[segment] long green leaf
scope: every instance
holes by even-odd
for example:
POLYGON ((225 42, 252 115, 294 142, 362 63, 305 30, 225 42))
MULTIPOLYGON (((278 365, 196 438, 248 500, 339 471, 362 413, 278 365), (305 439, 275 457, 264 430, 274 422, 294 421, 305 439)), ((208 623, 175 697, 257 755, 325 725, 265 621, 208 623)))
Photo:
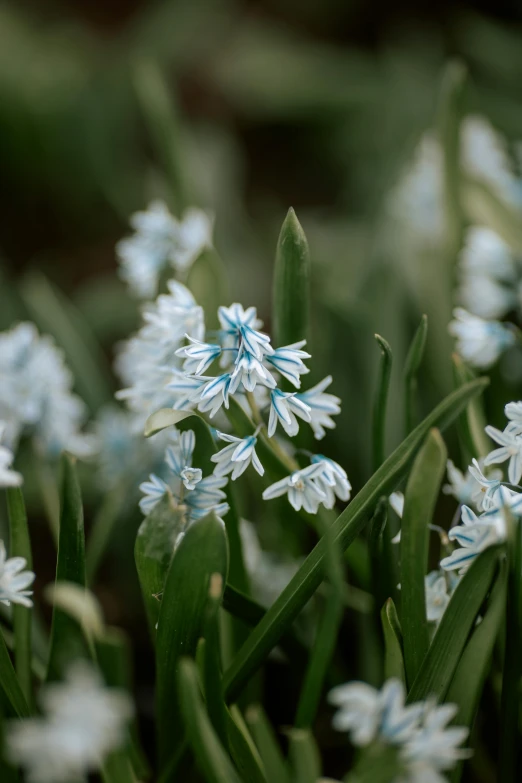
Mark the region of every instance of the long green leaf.
POLYGON ((294 343, 308 337, 310 298, 310 259, 308 245, 304 232, 293 209, 290 208, 283 223, 278 241, 273 281, 273 331, 275 343, 280 346, 294 343))
POLYGON ((227 714, 228 730, 228 743, 231 755, 244 783, 275 783, 272 777, 267 781, 263 765, 255 744, 249 734, 241 714, 237 705, 233 705, 227 714))
POLYGON ((292 780, 296 783, 317 783, 321 774, 321 763, 318 749, 314 738, 309 730, 297 729, 292 729, 288 731, 289 737, 289 756, 293 773, 292 780))
POLYGON ((420 670, 409 692, 408 701, 414 702, 423 700, 432 695, 439 700, 444 700, 478 613, 490 589, 499 558, 499 547, 491 547, 480 554, 472 564, 459 583, 442 618, 420 670))
POLYGON ((210 579, 210 583, 203 630, 204 636, 204 650, 203 671, 204 691, 208 714, 215 731, 224 747, 228 748, 227 711, 223 695, 222 676, 221 645, 219 623, 219 612, 221 605, 223 590, 223 581, 221 573, 212 573, 210 579))
MULTIPOLYGON (((417 451, 430 429, 436 426, 442 429, 452 422, 473 397, 486 387, 488 380, 480 379, 455 391, 439 404, 432 412, 406 439, 392 454, 355 497, 333 524, 334 541, 345 551, 363 528, 380 497, 391 492, 405 475, 417 451)), ((325 543, 322 539, 312 551, 288 585, 275 602, 245 643, 225 676, 226 695, 232 701, 251 676, 261 665, 271 650, 311 597, 323 579, 325 553, 325 543)))
MULTIPOLYGON (((82 587, 86 587, 84 524, 82 503, 79 484, 73 459, 65 454, 62 459, 62 488, 59 538, 56 573, 56 582, 70 582, 82 587)), ((82 631, 77 622, 55 604, 53 609, 47 679, 58 679, 69 662, 85 654, 85 645, 82 631)))
POLYGON ((424 353, 426 342, 428 326, 427 316, 423 314, 421 321, 412 341, 406 358, 404 372, 405 400, 405 419, 406 435, 412 430, 415 424, 416 416, 417 390, 417 375, 424 353))
POLYGON ((183 727, 180 720, 177 687, 177 673, 181 656, 195 655, 199 638, 202 634, 208 599, 211 574, 220 574, 224 584, 226 577, 228 556, 226 535, 223 523, 213 512, 205 517, 192 523, 179 544, 172 559, 165 584, 158 622, 156 653, 157 675, 157 717, 159 758, 162 766, 174 755, 183 739, 183 727))
POLYGON ((246 719, 252 733, 265 768, 267 777, 270 783, 290 783, 289 775, 285 761, 279 744, 272 727, 261 705, 251 705, 246 713, 246 719))
MULTIPOLYGON (((243 783, 218 739, 206 714, 199 690, 197 669, 193 661, 188 658, 182 658, 178 663, 176 677, 176 689, 179 694, 179 702, 174 705, 176 712, 180 706, 183 720, 196 762, 208 783, 243 783)), ((170 737, 173 743, 176 739, 176 734, 171 732, 170 737)))
POLYGON ((0 630, 0 687, 12 710, 14 715, 21 717, 27 717, 29 714, 29 708, 21 688, 8 652, 2 632, 0 630))
POLYGON ((381 611, 381 619, 383 631, 385 651, 384 664, 384 670, 385 680, 395 677, 405 683, 406 681, 404 661, 402 646, 402 634, 396 609, 392 599, 389 598, 381 611))
MULTIPOLYGON (((13 620, 15 647, 15 666, 18 679, 26 700, 28 704, 32 705, 32 674, 31 670, 32 656, 32 613, 31 609, 18 605, 13 605, 13 620)), ((27 570, 32 570, 32 555, 25 506, 22 491, 18 488, 8 488, 7 493, 7 500, 10 530, 10 556, 25 558, 27 570)))
POLYGON ((427 572, 429 541, 429 529, 446 464, 446 449, 439 432, 435 429, 430 431, 424 444, 414 461, 406 487, 404 508, 401 531, 401 621, 407 682, 411 685, 416 677, 429 646, 429 635, 426 615, 425 576, 427 572))
POLYGON ((393 356, 391 348, 387 341, 376 333, 375 338, 381 350, 381 357, 379 368, 377 383, 377 390, 375 396, 373 408, 373 425, 372 432, 373 454, 373 469, 377 470, 380 465, 384 462, 386 450, 385 448, 386 430, 386 412, 390 380, 393 360, 393 356))
MULTIPOLYGON (((447 694, 447 702, 458 705, 458 712, 454 720, 455 725, 472 727, 484 683, 488 673, 495 643, 501 628, 505 610, 507 583, 507 568, 505 563, 502 562, 483 619, 474 630, 461 658, 447 694)), ((459 783, 462 772, 462 763, 459 763, 450 775, 451 783, 459 783)))

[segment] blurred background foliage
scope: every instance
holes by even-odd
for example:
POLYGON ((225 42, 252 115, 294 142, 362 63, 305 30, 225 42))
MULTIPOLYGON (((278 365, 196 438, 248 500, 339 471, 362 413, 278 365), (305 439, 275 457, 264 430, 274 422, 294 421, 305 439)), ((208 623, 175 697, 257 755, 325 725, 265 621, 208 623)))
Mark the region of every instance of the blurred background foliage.
MULTIPOLYGON (((42 331, 51 332, 66 352, 78 388, 93 413, 110 399, 119 382, 111 374, 114 344, 137 327, 139 309, 117 277, 114 244, 129 231, 128 215, 163 196, 177 214, 188 204, 214 212, 216 255, 200 258, 189 281, 202 304, 239 302, 256 306, 270 331, 271 277, 279 226, 291 204, 295 208, 311 247, 313 294, 311 383, 330 373, 335 377, 332 391, 344 400, 336 431, 329 433, 323 451, 344 464, 356 491, 371 473, 371 405, 379 354, 373 333, 380 333, 392 344, 396 360, 389 409, 389 448, 403 436, 401 370, 409 343, 422 313, 427 313, 430 327, 421 381, 420 407, 426 411, 451 388, 451 339, 446 334, 452 306, 455 252, 429 242, 415 242, 416 211, 408 225, 393 220, 394 190, 426 129, 440 127, 445 70, 449 58, 464 62, 468 74, 461 113, 482 114, 507 138, 515 167, 516 145, 522 139, 522 108, 518 99, 522 80, 522 19, 519 5, 509 2, 443 2, 423 7, 407 0, 389 5, 379 0, 22 0, 0 3, 0 330, 23 318, 34 319, 42 331)), ((114 568, 106 570, 97 590, 110 620, 137 630, 136 607, 128 605, 120 589, 113 588, 124 574, 128 603, 139 601, 132 560, 133 534, 141 518, 136 508, 132 524, 127 517, 113 546, 114 568)), ((100 493, 92 476, 86 480, 88 513, 100 493)), ((365 642, 359 652, 365 675, 365 642)))

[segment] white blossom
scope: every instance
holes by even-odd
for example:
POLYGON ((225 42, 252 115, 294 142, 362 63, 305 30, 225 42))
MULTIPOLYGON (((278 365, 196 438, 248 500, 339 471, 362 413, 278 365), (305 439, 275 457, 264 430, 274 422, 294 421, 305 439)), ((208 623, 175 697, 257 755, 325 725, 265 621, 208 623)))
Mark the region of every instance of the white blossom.
POLYGON ((445 704, 437 706, 433 700, 427 700, 424 710, 422 724, 405 746, 402 754, 408 768, 412 783, 422 783, 431 781, 443 783, 447 778, 438 775, 438 771, 445 771, 453 769, 458 761, 466 759, 472 755, 472 751, 459 747, 466 741, 470 730, 466 727, 446 725, 456 716, 458 709, 457 705, 451 704, 445 704))
POLYGON ((474 177, 486 183, 493 188, 497 195, 512 203, 519 201, 519 192, 504 138, 496 131, 488 120, 481 115, 471 115, 464 119, 461 130, 462 146, 462 164, 465 171, 474 177))
POLYGON ((12 603, 19 604, 26 607, 32 607, 32 601, 30 598, 32 591, 27 589, 33 582, 35 578, 34 572, 24 570, 27 564, 26 558, 18 557, 7 558, 6 548, 4 542, 0 539, 0 603, 4 604, 8 606, 12 603))
POLYGON ((185 337, 189 340, 190 344, 178 349, 175 354, 184 358, 183 369, 186 374, 202 375, 212 363, 221 353, 221 346, 214 344, 205 343, 195 339, 186 334, 185 337))
POLYGON ((485 429, 486 433, 497 443, 501 446, 488 454, 484 460, 484 465, 498 464, 509 460, 508 471, 509 482, 516 485, 519 484, 522 474, 522 436, 516 424, 507 426, 505 430, 501 431, 489 425, 485 429))
POLYGON ((508 403, 505 407, 505 415, 512 423, 516 425, 522 429, 522 400, 517 402, 512 402, 508 403))
POLYGON ((230 444, 217 453, 211 456, 211 460, 217 464, 214 470, 214 475, 219 476, 223 476, 231 474, 231 480, 236 480, 247 468, 251 463, 260 476, 264 474, 264 468, 260 461, 255 449, 259 427, 253 435, 241 438, 218 431, 218 437, 222 440, 230 444))
POLYGON ((485 511, 489 510, 496 506, 497 496, 501 486, 501 475, 496 471, 492 471, 488 478, 484 475, 477 460, 474 458, 471 466, 467 469, 471 475, 479 485, 479 489, 473 497, 474 501, 478 508, 485 511))
POLYGON ((303 359, 310 359, 311 355, 301 349, 306 345, 306 340, 302 340, 293 344, 275 349, 274 352, 266 357, 266 361, 284 377, 292 383, 296 388, 300 388, 301 384, 300 376, 309 372, 309 368, 304 364, 303 359))
POLYGON ((168 485, 165 481, 154 474, 151 474, 148 481, 142 482, 139 487, 144 496, 139 502, 139 506, 143 514, 147 516, 159 502, 170 490, 168 485))
POLYGON ((336 425, 331 417, 340 413, 340 406, 341 400, 336 396, 325 392, 325 389, 332 383, 332 376, 327 376, 318 384, 304 392, 297 393, 295 399, 305 404, 310 410, 310 423, 316 439, 321 440, 326 434, 326 429, 334 429, 336 425))
POLYGON ((476 479, 468 469, 465 474, 456 467, 452 460, 447 460, 447 474, 449 483, 444 485, 442 489, 444 494, 453 496, 460 504, 467 504, 474 503, 482 499, 477 496, 477 492, 481 494, 481 488, 476 479))
POLYGON ((185 272, 202 252, 212 244, 212 221, 205 213, 198 209, 193 208, 186 211, 180 221, 171 215, 165 203, 161 201, 155 201, 150 204, 147 211, 135 213, 130 220, 131 225, 135 230, 135 234, 120 241, 115 248, 120 264, 120 274, 135 295, 147 299, 156 296, 160 276, 164 269, 169 265, 179 272, 185 272))
POLYGON ((86 662, 76 662, 68 671, 64 682, 43 685, 40 695, 43 716, 8 722, 6 734, 6 750, 11 762, 23 766, 29 783, 68 783, 72 780, 81 779, 101 768, 105 759, 110 752, 122 746, 126 738, 126 726, 134 711, 129 696, 122 690, 105 687, 97 673, 86 662))
POLYGON ((427 621, 439 623, 449 603, 450 597, 448 593, 447 585, 445 576, 440 571, 436 570, 429 573, 425 578, 426 612, 427 621))
POLYGON ((315 477, 315 481, 325 494, 326 498, 322 505, 329 509, 334 508, 336 496, 342 501, 345 502, 350 499, 351 491, 351 486, 346 471, 336 462, 322 455, 318 454, 311 457, 311 463, 321 465, 322 471, 315 477))
POLYGON ((471 314, 462 308, 455 308, 454 313, 455 320, 449 324, 449 331, 457 340, 456 350, 472 366, 485 369, 494 364, 502 353, 515 342, 515 336, 508 328, 498 321, 487 321, 471 314))
POLYGON ((309 513, 316 514, 320 504, 327 501, 327 496, 316 480, 323 471, 323 466, 319 464, 313 464, 305 468, 296 471, 265 489, 262 496, 266 500, 272 499, 287 494, 290 503, 297 512, 302 508, 309 513))
POLYGON ((2 438, 6 428, 6 422, 0 421, 0 487, 19 487, 23 482, 23 478, 21 474, 11 469, 14 458, 12 451, 8 447, 1 445, 2 438))
POLYGON ((276 430, 279 421, 286 433, 291 437, 295 436, 299 430, 299 426, 296 416, 308 422, 312 422, 311 410, 310 406, 299 398, 296 393, 285 393, 278 389, 271 390, 270 399, 271 403, 268 428, 268 437, 272 437, 276 430))
POLYGON ((180 473, 180 477, 182 480, 184 486, 187 490, 192 491, 196 488, 196 486, 202 479, 202 473, 201 469, 197 468, 185 467, 180 473))
POLYGON ((445 570, 458 570, 459 575, 465 573, 475 558, 483 551, 489 547, 502 542, 506 537, 506 529, 505 520, 502 512, 497 509, 487 512, 479 517, 468 507, 464 505, 461 511, 462 524, 451 529, 448 534, 449 539, 458 543, 461 547, 456 549, 447 557, 441 560, 440 567, 445 570))

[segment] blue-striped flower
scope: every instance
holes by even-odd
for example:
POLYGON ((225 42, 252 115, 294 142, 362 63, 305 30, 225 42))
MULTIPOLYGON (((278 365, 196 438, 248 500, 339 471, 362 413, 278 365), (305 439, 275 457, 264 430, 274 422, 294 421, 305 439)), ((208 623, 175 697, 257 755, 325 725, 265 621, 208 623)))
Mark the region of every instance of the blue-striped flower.
POLYGON ((307 422, 311 422, 311 411, 310 406, 298 398, 296 393, 287 393, 283 392, 278 389, 273 389, 270 395, 270 400, 271 404, 269 417, 268 432, 268 437, 272 437, 276 430, 279 421, 287 434, 292 437, 298 433, 299 427, 296 417, 297 416, 307 422))
POLYGON ((196 484, 194 490, 185 495, 183 502, 186 504, 189 510, 189 517, 190 521, 201 518, 205 516, 212 511, 218 516, 223 516, 228 512, 230 507, 226 501, 226 493, 222 490, 227 484, 229 480, 225 477, 218 477, 213 474, 204 478, 196 484))
POLYGON ((471 314, 462 308, 456 308, 453 313, 455 319, 448 325, 449 332, 457 339, 456 350, 472 366, 485 369, 493 365, 504 351, 515 343, 515 337, 512 331, 498 321, 487 321, 471 314))
POLYGON ((254 355, 257 359, 262 359, 263 355, 274 353, 271 345, 269 336, 258 331, 261 323, 257 318, 256 308, 250 307, 245 311, 240 303, 235 303, 228 307, 219 307, 218 316, 224 335, 229 338, 225 341, 224 347, 237 349, 239 351, 245 350, 254 355))
POLYGON ((234 370, 231 376, 230 393, 234 394, 241 383, 245 390, 252 393, 258 383, 272 389, 276 387, 276 381, 270 372, 257 357, 248 351, 243 351, 239 356, 235 364, 234 370))
POLYGON ((186 467, 180 472, 180 477, 184 486, 187 490, 192 491, 196 488, 196 486, 202 479, 202 471, 198 468, 186 467))
POLYGON ((303 363, 303 359, 309 359, 312 355, 300 349, 306 345, 306 339, 293 344, 275 349, 273 353, 266 356, 266 362, 273 366, 278 372, 293 384, 296 388, 300 388, 301 383, 300 376, 309 372, 309 368, 303 363))
POLYGON ((478 508, 487 511, 496 506, 498 499, 497 495, 501 486, 501 482, 498 475, 487 477, 484 475, 477 460, 474 458, 471 465, 468 469, 470 473, 480 486, 481 496, 477 494, 476 501, 478 508))
POLYGON ((312 464, 306 468, 296 471, 265 489, 262 496, 266 500, 276 498, 286 494, 291 505, 298 511, 302 508, 309 513, 316 515, 319 505, 327 499, 326 494, 315 480, 324 469, 320 464, 312 464))
POLYGON ((522 476, 522 437, 517 423, 512 423, 507 426, 505 430, 501 431, 489 425, 485 427, 486 433, 497 443, 501 446, 488 454, 484 460, 484 465, 498 464, 509 460, 508 471, 509 481, 513 484, 518 485, 522 476))
POLYGON ((460 547, 452 552, 451 555, 441 560, 440 565, 443 570, 458 570, 459 575, 465 573, 475 558, 484 550, 489 547, 502 542, 506 537, 506 528, 504 516, 501 511, 497 510, 484 514, 479 517, 467 506, 463 505, 461 512, 462 524, 451 529, 448 534, 449 539, 458 543, 460 547))
POLYGON ((311 460, 312 464, 318 464, 323 470, 316 476, 315 480, 325 494, 326 499, 323 503, 329 510, 335 506, 335 495, 343 502, 349 501, 351 490, 351 485, 348 479, 346 471, 337 463, 323 455, 318 454, 312 456, 311 460))
POLYGON ((195 435, 193 430, 187 430, 179 435, 177 443, 167 446, 165 454, 165 461, 170 470, 175 476, 180 477, 184 468, 192 466, 192 459, 195 446, 195 435))
POLYGON ((324 391, 332 382, 332 376, 327 376, 320 383, 304 392, 296 394, 296 399, 306 405, 310 411, 310 423, 316 439, 321 440, 326 434, 326 429, 333 429, 336 425, 331 416, 336 415, 340 413, 340 398, 324 391))
POLYGON ((35 578, 34 572, 24 570, 27 564, 26 558, 18 557, 7 558, 6 548, 3 541, 0 539, 0 603, 8 606, 12 603, 28 607, 32 607, 32 601, 30 598, 32 591, 27 589, 33 582, 35 578))
POLYGON ((221 353, 221 345, 202 342, 186 334, 185 336, 191 343, 180 348, 175 352, 176 355, 184 358, 183 369, 185 373, 193 375, 202 375, 212 363, 221 353))
POLYGON ((230 444, 217 453, 212 456, 211 460, 217 464, 214 470, 214 475, 219 476, 224 476, 231 473, 231 479, 235 481, 247 468, 251 464, 260 475, 264 475, 264 468, 260 461, 255 449, 257 442, 257 435, 258 429, 255 433, 242 439, 222 432, 217 432, 220 439, 230 444))
POLYGON ((211 419, 223 405, 228 409, 229 405, 229 396, 231 380, 232 376, 228 373, 212 378, 210 378, 199 394, 199 400, 198 409, 202 412, 208 412, 211 419))
POLYGON ((139 502, 140 509, 145 516, 148 516, 164 495, 170 492, 170 489, 168 485, 165 481, 154 474, 151 474, 148 481, 142 482, 139 486, 140 491, 145 495, 139 502))

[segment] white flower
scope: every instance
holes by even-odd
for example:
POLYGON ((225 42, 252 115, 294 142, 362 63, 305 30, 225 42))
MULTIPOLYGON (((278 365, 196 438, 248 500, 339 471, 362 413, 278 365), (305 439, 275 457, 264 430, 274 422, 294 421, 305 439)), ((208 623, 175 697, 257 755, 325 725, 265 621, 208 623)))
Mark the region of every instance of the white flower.
POLYGON ((320 383, 304 392, 296 394, 295 399, 305 404, 310 410, 310 422, 315 438, 319 440, 323 438, 326 434, 325 429, 334 429, 336 425, 331 416, 339 414, 341 399, 324 391, 332 383, 332 376, 327 376, 320 383))
POLYGON ((478 554, 489 547, 502 542, 506 537, 506 530, 505 521, 501 511, 495 510, 479 517, 468 507, 464 505, 461 512, 462 525, 452 528, 448 534, 450 540, 457 541, 461 548, 454 550, 451 555, 441 560, 440 567, 445 570, 458 570, 459 575, 465 573, 478 554))
POLYGON ((231 473, 231 479, 235 480, 244 472, 251 463, 260 476, 264 474, 264 468, 260 461, 255 449, 257 441, 257 429, 255 434, 242 439, 222 432, 217 432, 220 439, 231 444, 212 456, 211 460, 217 464, 214 470, 214 475, 219 476, 224 476, 231 473))
POLYGON ((204 478, 196 484, 194 490, 184 497, 184 502, 189 510, 189 521, 204 517, 213 510, 220 517, 224 516, 228 513, 230 506, 225 502, 226 494, 223 490, 229 480, 225 477, 220 477, 211 475, 204 478))
POLYGON ((475 503, 479 509, 486 511, 496 506, 498 499, 497 495, 501 486, 500 476, 497 471, 493 471, 488 478, 484 475, 477 460, 474 458, 471 466, 467 469, 471 475, 479 485, 479 489, 473 497, 475 503))
POLYGON ((272 389, 276 387, 276 381, 268 369, 263 365, 261 361, 248 351, 242 351, 239 355, 236 361, 234 370, 231 377, 230 393, 235 393, 241 383, 247 392, 253 392, 258 383, 272 389))
POLYGON ((496 449, 489 453, 484 460, 485 465, 497 464, 509 460, 508 471, 509 481, 513 484, 518 485, 522 476, 522 437, 516 424, 510 424, 503 432, 489 425, 485 427, 486 433, 497 443, 501 445, 501 448, 496 449))
MULTIPOLYGON (((467 738, 469 734, 468 728, 455 726, 447 727, 448 723, 454 718, 458 711, 457 705, 447 704, 436 706, 435 702, 427 701, 424 712, 422 726, 406 744, 403 749, 402 756, 413 774, 413 781, 420 783, 425 780, 437 781, 437 777, 433 775, 433 771, 444 771, 453 769, 457 762, 470 757, 471 751, 459 747, 467 738)), ((446 780, 439 777, 440 782, 446 780)))
POLYGON ((252 354, 255 358, 260 360, 267 354, 274 353, 268 336, 258 331, 261 323, 257 318, 257 313, 254 307, 249 308, 245 311, 240 303, 235 303, 228 307, 218 307, 218 317, 224 334, 227 338, 224 348, 236 348, 239 352, 245 350, 252 354))
POLYGON ((184 346, 175 352, 177 356, 184 357, 183 369, 186 374, 202 375, 205 371, 221 353, 221 347, 216 344, 205 343, 195 339, 186 334, 185 337, 190 341, 190 345, 184 346))
POLYGON ((192 459, 196 441, 194 431, 188 430, 179 434, 177 438, 177 442, 168 446, 165 452, 165 461, 170 470, 175 476, 179 478, 184 468, 192 466, 192 459))
POLYGON ((445 577, 440 571, 436 570, 429 573, 425 578, 426 610, 426 614, 428 622, 439 622, 443 615, 449 603, 450 597, 447 590, 447 585, 445 577))
POLYGON ((44 716, 8 722, 7 726, 6 749, 11 762, 23 766, 29 783, 67 783, 99 770, 108 754, 122 745, 126 738, 126 726, 133 713, 132 702, 124 691, 104 687, 98 674, 86 662, 78 662, 69 669, 65 682, 43 685, 40 698, 44 716))
POLYGON ((514 344, 515 338, 512 332, 499 322, 495 321, 486 321, 469 313, 462 308, 456 308, 454 312, 455 320, 448 326, 450 334, 457 338, 457 351, 463 358, 473 366, 479 368, 487 368, 494 364, 504 350, 514 344))
POLYGON ((479 115, 473 115, 464 119, 461 132, 462 136, 462 165, 466 172, 485 182, 493 188, 498 195, 513 203, 517 202, 518 194, 517 182, 513 173, 504 138, 495 130, 488 120, 479 115))
POLYGON ((469 504, 476 501, 477 497, 477 480, 468 469, 465 475, 455 466, 452 460, 447 460, 447 474, 449 483, 444 485, 442 489, 444 494, 453 496, 460 504, 469 504))
POLYGON ((272 365, 277 371, 293 384, 296 388, 300 388, 301 383, 300 376, 309 372, 309 368, 304 365, 303 360, 311 358, 311 355, 301 349, 306 345, 306 339, 287 346, 278 348, 270 355, 266 356, 266 361, 272 365))
POLYGON ((335 495, 343 502, 350 500, 351 489, 351 485, 348 479, 346 471, 336 462, 320 454, 311 456, 311 463, 320 465, 323 471, 315 476, 315 481, 325 494, 326 498, 323 502, 326 508, 330 509, 334 507, 335 503, 335 495))
POLYGON ((14 459, 14 456, 10 448, 1 445, 2 438, 6 428, 6 422, 0 421, 0 487, 19 487, 23 482, 23 478, 21 474, 10 469, 14 459))
POLYGON ((391 507, 401 520, 403 515, 404 509, 404 493, 397 491, 392 493, 389 497, 389 503, 391 507))
POLYGON ((461 253, 459 266, 461 279, 459 298, 465 309, 487 320, 501 318, 518 303, 515 288, 515 263, 509 246, 492 230, 484 227, 474 226, 469 229, 466 235, 465 245, 461 253))
POLYGON ((522 400, 517 402, 512 402, 508 403, 505 407, 505 414, 508 419, 514 424, 518 425, 522 430, 522 400))
POLYGON ((229 397, 231 381, 231 376, 228 372, 223 375, 208 379, 206 384, 199 393, 199 400, 198 409, 202 412, 209 412, 209 417, 212 419, 224 403, 225 408, 229 409, 229 397))
POLYGON ((272 499, 287 494, 290 503, 297 512, 302 508, 309 513, 316 515, 319 505, 327 500, 326 494, 314 480, 323 472, 323 466, 319 464, 313 464, 295 472, 265 489, 262 496, 266 500, 272 499))
POLYGON ((169 264, 177 270, 184 272, 192 264, 205 248, 211 245, 212 237, 212 222, 205 213, 197 209, 190 209, 184 215, 181 221, 176 220, 170 213, 165 203, 160 201, 150 203, 147 211, 135 213, 131 218, 130 222, 136 233, 131 237, 122 240, 115 246, 120 264, 120 275, 129 285, 133 293, 142 298, 150 298, 156 295, 160 276, 164 268, 169 264))
POLYGON ((309 405, 298 398, 296 393, 285 393, 277 389, 273 389, 270 395, 271 406, 270 411, 268 429, 268 437, 272 437, 276 431, 278 420, 288 435, 292 437, 296 435, 299 430, 299 425, 297 421, 296 416, 308 422, 312 422, 311 409, 309 405))
POLYGON ((19 604, 26 607, 30 607, 33 605, 31 600, 32 590, 27 590, 35 578, 35 574, 31 571, 23 571, 27 564, 26 558, 20 557, 7 558, 6 548, 3 541, 0 539, 0 603, 4 604, 8 606, 12 603, 19 604))
POLYGON ((156 475, 151 474, 148 481, 141 483, 139 487, 140 491, 146 495, 139 501, 139 506, 143 514, 147 516, 159 502, 165 494, 170 491, 168 484, 156 475))
POLYGON ((184 487, 192 492, 196 487, 196 486, 202 479, 202 473, 201 469, 197 468, 186 467, 181 471, 180 476, 183 482, 184 487))

